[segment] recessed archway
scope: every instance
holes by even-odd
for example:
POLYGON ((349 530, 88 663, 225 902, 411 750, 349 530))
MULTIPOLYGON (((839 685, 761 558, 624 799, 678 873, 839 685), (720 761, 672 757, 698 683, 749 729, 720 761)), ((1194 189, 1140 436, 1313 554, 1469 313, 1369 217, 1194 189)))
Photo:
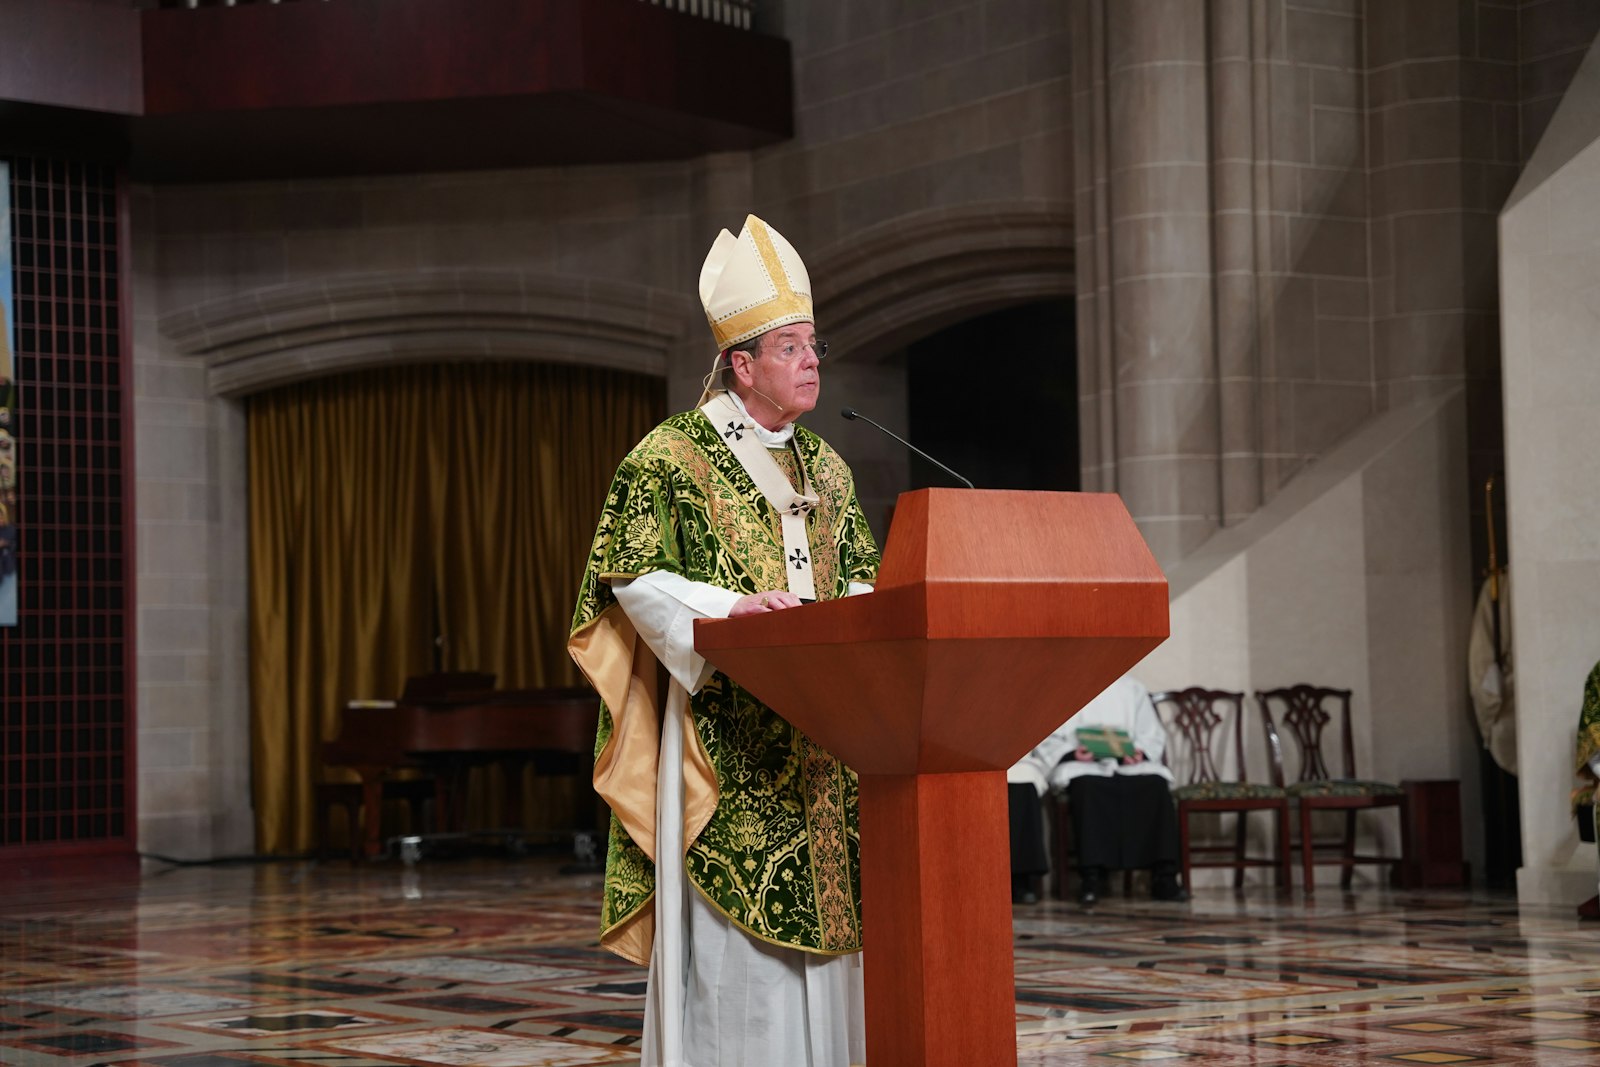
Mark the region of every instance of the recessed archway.
MULTIPOLYGON (((886 530, 886 516, 899 493, 914 485, 908 452, 863 423, 838 420, 836 398, 867 411, 903 433, 910 420, 906 360, 908 348, 946 328, 980 316, 1043 301, 1070 302, 1075 292, 1073 212, 1070 202, 1021 201, 931 210, 904 216, 864 232, 808 258, 821 330, 839 356, 826 373, 827 404, 813 421, 851 463, 863 506, 880 538, 886 530)), ((1061 432, 1076 434, 1076 399, 1061 432)), ((1070 358, 1075 346, 1071 337, 1064 338, 1063 358, 1070 358)), ((985 353, 974 353, 975 365, 988 366, 985 353)))
POLYGON ((665 377, 667 350, 699 312, 689 298, 656 288, 558 276, 508 272, 453 270, 364 274, 340 280, 275 287, 165 315, 159 325, 181 354, 204 360, 211 394, 235 399, 259 390, 326 374, 397 363, 442 360, 536 361, 583 364, 665 377))
POLYGON ((1075 291, 1073 210, 1070 202, 1006 202, 935 210, 902 216, 822 252, 811 267, 819 313, 826 316, 825 331, 840 353, 850 360, 879 360, 950 324, 1007 307, 1054 298, 1069 298, 1075 291))

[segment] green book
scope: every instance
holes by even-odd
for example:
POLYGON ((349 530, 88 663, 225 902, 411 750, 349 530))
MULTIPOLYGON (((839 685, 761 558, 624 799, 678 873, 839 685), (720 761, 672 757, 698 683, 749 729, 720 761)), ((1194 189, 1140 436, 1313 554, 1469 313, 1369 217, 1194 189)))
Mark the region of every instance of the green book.
POLYGON ((1081 727, 1076 730, 1078 744, 1089 751, 1096 759, 1120 759, 1125 756, 1132 756, 1136 751, 1128 731, 1106 727, 1081 727))

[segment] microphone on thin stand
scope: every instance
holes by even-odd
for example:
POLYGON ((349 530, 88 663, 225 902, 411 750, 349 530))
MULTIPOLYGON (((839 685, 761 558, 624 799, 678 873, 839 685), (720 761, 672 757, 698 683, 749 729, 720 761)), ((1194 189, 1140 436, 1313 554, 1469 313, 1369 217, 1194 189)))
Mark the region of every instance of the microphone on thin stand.
POLYGON ((842 417, 853 421, 858 420, 866 422, 897 442, 958 480, 970 489, 976 488, 971 481, 878 423, 850 407, 846 407, 841 410, 842 417))

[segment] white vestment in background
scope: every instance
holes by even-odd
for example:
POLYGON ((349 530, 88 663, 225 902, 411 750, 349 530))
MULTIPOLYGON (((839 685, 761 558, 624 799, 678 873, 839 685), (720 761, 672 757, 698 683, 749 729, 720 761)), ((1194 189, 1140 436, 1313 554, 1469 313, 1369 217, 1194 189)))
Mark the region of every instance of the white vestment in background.
POLYGON ((1032 784, 1041 797, 1047 789, 1064 790, 1074 778, 1085 775, 1097 776, 1155 774, 1172 781, 1172 773, 1162 761, 1165 750, 1165 731, 1150 699, 1148 689, 1136 679, 1125 675, 1109 686, 1066 723, 1057 729, 1008 770, 1007 782, 1032 784), (1080 727, 1103 727, 1124 730, 1148 759, 1126 766, 1115 760, 1082 761, 1072 758, 1078 746, 1076 730, 1080 727))

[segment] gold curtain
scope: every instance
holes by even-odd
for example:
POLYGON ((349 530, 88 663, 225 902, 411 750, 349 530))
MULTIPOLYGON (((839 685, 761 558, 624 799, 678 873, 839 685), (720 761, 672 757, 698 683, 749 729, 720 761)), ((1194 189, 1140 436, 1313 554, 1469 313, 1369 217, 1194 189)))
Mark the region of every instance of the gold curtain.
POLYGON ((574 596, 605 490, 621 456, 662 417, 664 391, 659 380, 620 372, 547 364, 449 364, 401 366, 296 384, 255 395, 248 403, 253 776, 258 848, 265 853, 303 852, 315 842, 314 784, 321 772, 320 744, 337 734, 340 710, 347 699, 396 696, 406 677, 432 670, 435 624, 444 636, 444 668, 493 671, 504 688, 575 684, 579 678, 563 650, 574 596))

